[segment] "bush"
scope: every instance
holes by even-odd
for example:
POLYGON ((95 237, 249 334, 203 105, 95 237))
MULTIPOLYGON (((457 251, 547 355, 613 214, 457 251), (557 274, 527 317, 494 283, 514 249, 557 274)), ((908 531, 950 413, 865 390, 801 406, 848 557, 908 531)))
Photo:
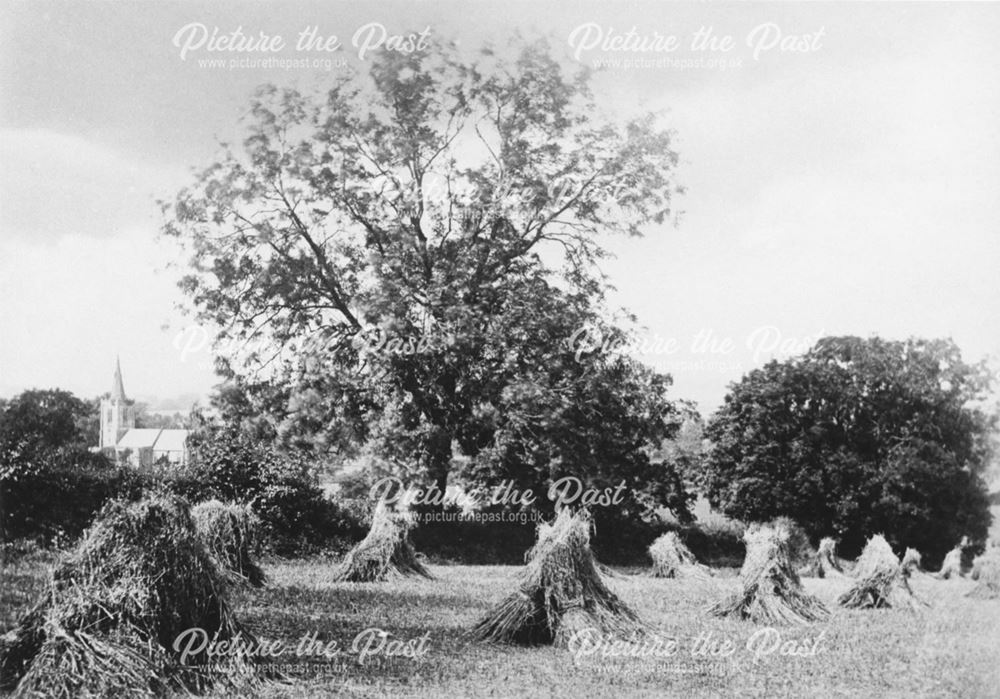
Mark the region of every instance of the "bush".
POLYGON ((187 469, 171 478, 170 489, 195 501, 215 499, 249 504, 260 519, 267 548, 277 555, 293 555, 313 552, 363 537, 368 529, 357 509, 328 500, 319 486, 317 478, 304 456, 293 452, 283 452, 268 444, 248 437, 231 429, 219 433, 194 448, 187 469))
POLYGON ((346 510, 337 503, 326 499, 317 485, 286 477, 264 485, 254 498, 248 501, 264 524, 264 532, 270 552, 280 555, 292 555, 314 552, 347 540, 351 541, 365 535, 366 528, 346 510))
POLYGON ((718 526, 714 523, 708 522, 685 526, 678 529, 681 537, 698 560, 703 563, 715 566, 738 567, 742 565, 746 551, 743 536, 744 528, 740 526, 718 526))
POLYGON ((467 516, 456 506, 447 506, 442 509, 416 508, 420 515, 420 524, 412 531, 411 538, 416 549, 436 562, 458 562, 471 565, 489 565, 493 564, 522 565, 526 551, 535 544, 536 521, 529 519, 527 514, 521 519, 511 519, 512 513, 503 513, 497 508, 478 513, 476 518, 467 516))
POLYGON ((30 462, 6 464, 0 484, 3 541, 30 537, 45 546, 60 546, 78 537, 105 503, 115 498, 136 499, 148 484, 148 478, 127 467, 114 466, 104 456, 77 449, 64 449, 34 455, 30 462))
POLYGON ((0 471, 0 507, 3 541, 29 538, 46 547, 70 542, 80 535, 104 504, 113 499, 135 500, 151 490, 166 490, 194 503, 215 499, 249 504, 262 522, 262 531, 267 550, 280 555, 308 553, 328 548, 345 548, 366 535, 370 513, 365 505, 349 500, 331 501, 326 499, 306 461, 294 454, 288 454, 233 433, 223 433, 195 448, 188 466, 167 470, 142 470, 111 464, 104 456, 76 448, 32 452, 31 458, 5 458, 0 471))
MULTIPOLYGON (((537 513, 525 514, 522 519, 512 512, 501 513, 501 508, 483 510, 477 518, 465 516, 457 507, 446 507, 438 512, 428 508, 420 513, 420 523, 411 534, 415 548, 435 562, 453 562, 474 565, 522 565, 525 552, 533 546, 539 522, 537 513)), ((675 531, 701 562, 716 565, 740 566, 745 550, 742 539, 743 525, 727 519, 724 527, 715 522, 683 524, 670 523, 655 519, 651 521, 635 520, 618 517, 606 509, 593 512, 595 532, 592 541, 593 554, 601 563, 619 566, 648 566, 648 546, 667 531, 675 531)))

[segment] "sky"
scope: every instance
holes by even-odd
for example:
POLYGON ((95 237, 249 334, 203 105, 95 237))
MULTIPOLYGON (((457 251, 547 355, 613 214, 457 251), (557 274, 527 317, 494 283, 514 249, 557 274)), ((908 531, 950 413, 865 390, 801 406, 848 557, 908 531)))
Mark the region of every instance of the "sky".
POLYGON ((121 359, 127 393, 161 407, 182 407, 215 385, 207 333, 179 311, 177 251, 158 238, 158 199, 170 197, 218 153, 218 141, 237 139, 250 96, 259 83, 322 86, 347 64, 362 67, 361 38, 425 31, 430 43, 457 40, 463 48, 504 42, 514 33, 547 36, 568 61, 600 67, 592 85, 601 111, 622 118, 662 109, 681 159, 676 178, 687 190, 676 203, 682 214, 676 224, 651 227, 643 238, 604 240, 616 258, 602 265, 615 289, 613 301, 639 315, 646 349, 638 358, 674 375, 675 397, 695 400, 706 414, 721 403, 728 384, 768 360, 802 352, 823 335, 952 337, 970 361, 1000 356, 1000 49, 1000 4, 809 4, 470 2, 344 3, 59 3, 18 1, 0 7, 0 397, 29 388, 61 387, 87 397, 109 390, 116 355, 121 359), (272 54, 212 52, 204 45, 180 54, 191 23, 220 31, 281 37, 287 46, 272 54), (323 37, 337 36, 338 52, 295 51, 296 36, 309 26, 323 37), (263 55, 309 61, 305 68, 240 67, 230 60, 263 55), (630 30, 649 47, 671 35, 678 44, 672 52, 614 50, 630 30), (716 44, 691 45, 710 28, 716 44))

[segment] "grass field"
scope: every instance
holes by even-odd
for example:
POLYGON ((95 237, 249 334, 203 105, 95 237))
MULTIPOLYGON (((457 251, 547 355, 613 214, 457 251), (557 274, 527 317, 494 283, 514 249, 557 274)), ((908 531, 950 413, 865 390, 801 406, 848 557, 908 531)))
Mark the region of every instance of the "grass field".
MULTIPOLYGON (((382 584, 335 584, 328 582, 333 560, 276 561, 265 566, 271 581, 266 588, 238 593, 235 602, 241 619, 264 639, 282 640, 289 651, 278 660, 297 662, 297 672, 286 681, 264 683, 252 691, 255 697, 405 696, 410 697, 594 697, 651 696, 820 697, 843 696, 995 697, 1000 695, 1000 601, 974 601, 962 596, 974 584, 966 580, 942 582, 922 577, 914 586, 931 605, 921 614, 892 611, 845 611, 833 605, 844 584, 806 578, 805 586, 835 610, 831 622, 777 630, 782 643, 794 640, 801 657, 766 652, 779 637, 771 632, 759 633, 751 648, 746 645, 761 626, 707 617, 704 607, 736 586, 735 569, 720 570, 709 583, 649 578, 642 570, 621 570, 607 582, 661 634, 676 640, 676 652, 670 657, 604 657, 554 649, 493 646, 470 642, 464 635, 489 607, 515 588, 518 568, 499 566, 433 566, 437 580, 408 579, 382 584), (324 645, 334 641, 339 652, 328 657, 289 658, 303 635, 315 632, 324 645), (351 650, 356 636, 370 627, 389 631, 394 650, 420 657, 386 656, 375 637, 362 636, 361 643, 370 642, 367 658, 351 650), (730 653, 712 654, 728 640, 732 645, 730 653)), ((5 630, 43 586, 50 556, 39 553, 11 563, 5 568, 0 622, 5 630)))

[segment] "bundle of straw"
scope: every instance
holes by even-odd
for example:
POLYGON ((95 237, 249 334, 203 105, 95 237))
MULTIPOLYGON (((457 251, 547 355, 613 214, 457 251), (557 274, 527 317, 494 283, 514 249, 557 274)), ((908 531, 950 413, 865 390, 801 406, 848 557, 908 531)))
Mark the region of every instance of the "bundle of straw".
POLYGON ((693 554, 680 539, 676 533, 671 531, 660 536, 651 544, 648 550, 653 563, 652 577, 669 578, 692 576, 697 577, 710 577, 710 570, 705 566, 698 563, 693 554))
POLYGON ((1000 598, 1000 548, 993 547, 975 559, 973 563, 972 577, 978 584, 965 596, 976 599, 995 599, 1000 598))
POLYGON ((785 516, 775 518, 768 524, 772 528, 787 532, 787 541, 786 546, 790 563, 796 571, 808 565, 814 560, 816 553, 812 546, 808 535, 804 528, 792 518, 785 516))
POLYGON ((936 575, 937 579, 946 580, 959 578, 963 576, 962 561, 962 556, 963 548, 960 544, 948 552, 945 557, 941 568, 936 575))
POLYGON ((849 608, 900 608, 917 609, 921 603, 915 596, 909 584, 909 570, 903 567, 886 540, 880 534, 869 538, 855 569, 856 583, 837 600, 840 605, 849 608))
POLYGON ((805 567, 797 572, 801 577, 812 577, 832 579, 846 578, 842 565, 835 555, 836 540, 830 537, 825 537, 820 542, 819 548, 805 567))
POLYGON ((348 552, 334 573, 333 580, 343 582, 369 582, 384 581, 397 576, 417 575, 429 578, 433 577, 417 556, 409 537, 412 520, 404 513, 392 510, 381 500, 374 512, 371 527, 365 539, 348 552))
POLYGON ((519 589, 507 597, 483 618, 472 630, 471 635, 478 640, 526 645, 552 644, 565 647, 575 633, 591 628, 599 633, 633 636, 645 627, 634 612, 607 587, 602 580, 590 547, 591 522, 586 513, 575 514, 564 508, 551 525, 543 524, 539 527, 538 540, 528 554, 519 589))
POLYGON ((210 675, 204 667, 210 661, 204 651, 181 665, 179 654, 172 649, 177 636, 187 629, 198 628, 222 641, 238 638, 254 640, 232 614, 226 599, 227 582, 197 536, 187 503, 173 496, 156 495, 135 503, 115 501, 104 507, 75 550, 57 566, 49 589, 0 644, 0 669, 6 686, 16 685, 15 696, 77 697, 155 696, 171 690, 201 689, 220 677, 235 686, 237 678, 248 679, 249 659, 242 655, 233 659, 227 675, 210 675))
POLYGON ((258 587, 264 584, 265 574, 253 557, 259 554, 261 545, 260 520, 247 505, 210 500, 192 507, 192 517, 199 537, 233 584, 247 584, 258 587))
POLYGON ((733 616, 765 624, 800 623, 825 619, 829 616, 829 610, 816 598, 806 593, 789 559, 788 542, 789 532, 784 526, 762 525, 751 525, 744 534, 747 550, 746 557, 740 573, 741 590, 736 594, 713 605, 709 610, 712 615, 723 617, 733 616))
POLYGON ((908 547, 905 551, 900 565, 904 571, 907 571, 910 576, 921 574, 925 574, 922 565, 922 555, 916 549, 908 547))

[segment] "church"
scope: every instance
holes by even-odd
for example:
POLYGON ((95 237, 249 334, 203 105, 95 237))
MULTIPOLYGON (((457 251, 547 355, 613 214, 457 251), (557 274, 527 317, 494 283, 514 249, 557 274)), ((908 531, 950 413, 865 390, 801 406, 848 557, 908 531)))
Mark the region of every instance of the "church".
POLYGON ((136 428, 135 406, 125 395, 120 363, 117 359, 110 396, 101 400, 100 411, 100 435, 99 450, 118 461, 126 461, 135 466, 150 466, 163 460, 171 464, 185 465, 188 455, 187 445, 188 429, 136 428))

